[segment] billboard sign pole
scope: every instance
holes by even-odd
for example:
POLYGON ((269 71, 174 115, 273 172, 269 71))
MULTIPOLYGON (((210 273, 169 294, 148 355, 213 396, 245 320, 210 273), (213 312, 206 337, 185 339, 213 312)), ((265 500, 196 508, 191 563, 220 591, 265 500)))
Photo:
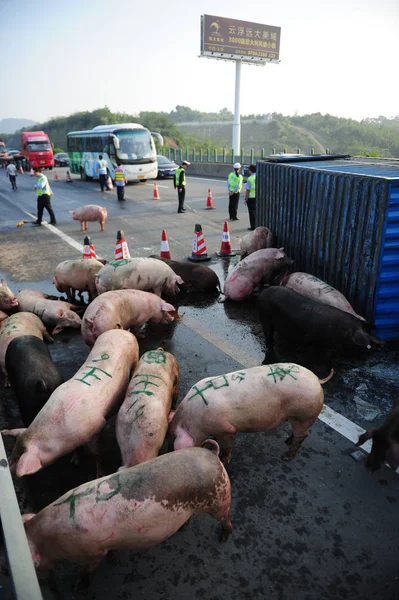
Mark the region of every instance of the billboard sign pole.
POLYGON ((240 107, 240 90, 241 68, 242 63, 253 64, 260 66, 269 63, 280 63, 279 57, 281 28, 272 26, 208 15, 201 15, 201 49, 200 56, 222 60, 231 60, 236 62, 235 89, 235 100, 233 130, 233 148, 235 156, 239 158, 241 142, 240 107))

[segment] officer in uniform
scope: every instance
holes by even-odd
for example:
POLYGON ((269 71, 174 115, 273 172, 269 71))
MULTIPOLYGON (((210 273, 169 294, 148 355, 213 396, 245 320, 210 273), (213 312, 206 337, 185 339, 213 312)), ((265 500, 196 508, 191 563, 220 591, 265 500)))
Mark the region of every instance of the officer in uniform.
POLYGON ((246 185, 246 192, 244 201, 247 206, 249 215, 250 225, 249 230, 255 230, 256 202, 256 165, 251 164, 249 167, 249 174, 246 185))
POLYGON ((241 191, 243 183, 243 176, 239 174, 241 168, 241 164, 237 161, 233 166, 234 171, 229 174, 228 179, 229 205, 229 218, 234 221, 239 220, 237 215, 238 209, 240 191, 241 191))
POLYGON ((184 213, 186 209, 185 210, 184 206, 186 187, 186 175, 185 170, 191 163, 185 160, 182 163, 181 167, 178 167, 175 173, 174 184, 174 189, 178 189, 178 213, 184 213))
POLYGON ((34 188, 37 192, 37 219, 34 225, 41 225, 44 207, 50 215, 50 225, 56 225, 56 221, 54 213, 51 204, 51 197, 52 193, 47 177, 41 173, 41 169, 38 167, 34 169, 34 173, 38 178, 37 182, 34 188))
POLYGON ((120 162, 118 160, 117 165, 118 165, 115 169, 115 183, 117 191, 117 197, 118 201, 124 201, 125 199, 124 195, 125 191, 125 187, 127 180, 126 176, 127 176, 126 170, 122 167, 120 162))

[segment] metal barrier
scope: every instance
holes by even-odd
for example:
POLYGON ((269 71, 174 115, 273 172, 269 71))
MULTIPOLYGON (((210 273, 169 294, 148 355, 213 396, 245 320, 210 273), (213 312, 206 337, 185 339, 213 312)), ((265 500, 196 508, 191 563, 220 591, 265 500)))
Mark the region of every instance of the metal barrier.
POLYGON ((0 516, 9 568, 12 579, 14 590, 16 600, 42 600, 42 596, 41 592, 24 528, 4 446, 1 434, 0 436, 0 516))
MULTIPOLYGON (((177 161, 188 160, 192 162, 211 162, 225 164, 231 164, 235 162, 234 152, 225 148, 200 148, 164 148, 159 152, 171 160, 177 161)), ((241 164, 254 164, 256 161, 265 159, 267 155, 264 147, 256 151, 252 148, 248 151, 241 148, 240 157, 241 164)), ((303 153, 299 147, 291 150, 286 148, 279 150, 274 147, 270 149, 270 155, 291 153, 294 154, 301 154, 303 153)), ((312 155, 316 154, 314 148, 311 148, 308 154, 312 155)), ((328 147, 325 151, 326 155, 330 153, 328 147)), ((305 156, 308 153, 304 152, 305 156)))

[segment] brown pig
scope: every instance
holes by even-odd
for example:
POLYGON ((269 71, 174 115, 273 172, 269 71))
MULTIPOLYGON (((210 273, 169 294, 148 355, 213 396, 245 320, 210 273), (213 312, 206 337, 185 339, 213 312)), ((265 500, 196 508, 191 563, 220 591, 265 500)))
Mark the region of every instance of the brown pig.
POLYGON ((118 407, 124 396, 131 372, 138 360, 138 344, 134 335, 126 331, 112 330, 104 333, 100 336, 83 365, 71 379, 58 387, 27 429, 5 430, 1 433, 17 438, 10 460, 10 467, 19 477, 34 473, 51 464, 58 458, 93 440, 105 425, 107 417, 113 408, 118 407))
POLYGON ((200 446, 205 439, 213 435, 225 452, 224 462, 229 463, 236 433, 263 431, 274 428, 284 421, 289 421, 292 427, 292 433, 287 442, 291 447, 282 457, 285 461, 295 457, 311 426, 316 420, 323 406, 324 394, 319 380, 316 375, 302 366, 290 363, 278 363, 270 365, 255 367, 201 380, 191 388, 178 407, 170 423, 169 431, 174 438, 174 450, 192 446, 200 446))
POLYGON ((177 400, 179 388, 179 368, 175 357, 161 348, 147 352, 142 356, 126 391, 125 399, 119 411, 116 422, 116 436, 122 454, 123 468, 130 467, 156 457, 164 441, 168 427, 168 417, 172 406, 172 402, 177 400))
POLYGON ((170 323, 177 317, 177 311, 173 306, 152 293, 138 290, 118 290, 103 293, 92 302, 86 310, 82 322, 82 337, 86 344, 92 345, 100 334, 111 329, 133 329, 136 333, 146 322, 157 323, 170 323))
POLYGON ((13 339, 20 336, 30 335, 35 336, 41 339, 45 338, 49 342, 53 341, 51 337, 48 333, 45 326, 39 317, 32 313, 28 312, 19 312, 4 320, 0 329, 0 366, 5 377, 5 386, 8 387, 8 379, 5 367, 5 358, 8 346, 13 339))
POLYGON ((232 529, 230 518, 231 488, 229 478, 217 455, 220 449, 215 441, 207 440, 203 448, 191 448, 167 454, 122 471, 84 484, 68 492, 38 513, 23 515, 26 533, 35 567, 40 572, 48 571, 60 561, 67 560, 93 571, 110 550, 121 549, 144 549, 158 544, 170 537, 195 513, 208 513, 221 523, 222 529, 220 541, 227 541, 232 529))
POLYGON ((182 287, 187 289, 205 292, 220 291, 220 283, 217 274, 208 266, 198 263, 177 261, 153 255, 149 257, 162 261, 169 265, 176 274, 182 278, 183 282, 182 287))
POLYGON ((7 285, 6 280, 1 278, 0 283, 0 310, 8 311, 17 307, 18 306, 18 302, 14 294, 7 285))
POLYGON ((382 463, 387 462, 391 468, 395 470, 399 468, 399 403, 391 411, 383 425, 378 428, 374 428, 367 431, 360 436, 357 445, 361 447, 367 440, 372 439, 372 449, 366 461, 366 467, 371 471, 375 471, 379 469, 382 463))

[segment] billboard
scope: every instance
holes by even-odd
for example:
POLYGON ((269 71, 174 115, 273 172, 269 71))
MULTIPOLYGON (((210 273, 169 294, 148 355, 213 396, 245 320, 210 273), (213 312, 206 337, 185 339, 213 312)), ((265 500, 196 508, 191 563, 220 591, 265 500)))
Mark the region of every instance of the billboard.
POLYGON ((272 26, 208 15, 202 15, 201 20, 201 56, 220 58, 227 60, 240 60, 244 62, 261 63, 271 62, 278 63, 279 59, 280 40, 281 28, 272 26))

